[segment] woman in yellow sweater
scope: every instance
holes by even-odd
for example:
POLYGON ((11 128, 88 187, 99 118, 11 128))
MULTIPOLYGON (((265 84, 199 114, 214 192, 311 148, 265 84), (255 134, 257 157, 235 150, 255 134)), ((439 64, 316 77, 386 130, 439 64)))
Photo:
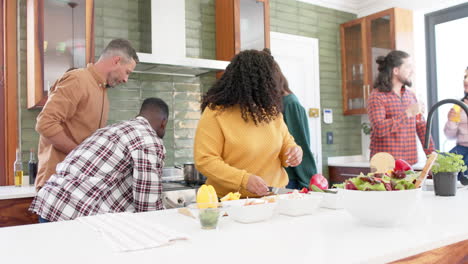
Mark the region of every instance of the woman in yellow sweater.
POLYGON ((282 92, 278 84, 279 77, 273 57, 265 51, 248 50, 241 52, 235 56, 220 79, 214 85, 203 97, 201 107, 203 112, 196 131, 194 149, 194 156, 196 168, 207 177, 207 184, 213 185, 220 197, 230 192, 239 191, 243 197, 262 196, 268 194, 268 187, 284 187, 288 182, 288 175, 283 167, 300 165, 302 158, 302 151, 289 133, 282 116, 282 92))

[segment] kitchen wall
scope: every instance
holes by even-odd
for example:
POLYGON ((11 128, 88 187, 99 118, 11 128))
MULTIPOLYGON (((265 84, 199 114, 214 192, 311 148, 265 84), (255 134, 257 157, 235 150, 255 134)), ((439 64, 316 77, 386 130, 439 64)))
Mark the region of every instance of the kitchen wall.
MULTIPOLYGON (((354 19, 356 15, 292 0, 270 0, 271 31, 318 38, 319 42, 321 101, 321 108, 332 108, 334 112, 334 123, 330 125, 322 124, 322 135, 329 131, 334 133, 334 144, 327 145, 324 136, 322 136, 324 173, 328 173, 326 157, 360 154, 360 116, 346 117, 342 115, 341 76, 340 57, 339 24, 354 19)), ((169 104, 171 112, 169 126, 164 140, 167 148, 167 161, 166 165, 170 166, 192 160, 193 137, 199 115, 199 100, 202 92, 207 90, 215 80, 213 74, 208 74, 201 77, 178 77, 162 75, 132 74, 127 84, 109 90, 110 108, 109 124, 135 117, 143 99, 152 96, 161 97, 169 104)), ((95 52, 97 56, 110 40, 117 37, 128 38, 137 48, 148 50, 148 1, 128 0, 95 0, 95 52)), ((215 59, 215 25, 214 0, 186 0, 186 46, 187 56, 211 59, 215 59)), ((20 23, 20 68, 19 75, 21 146, 23 150, 23 160, 28 161, 28 148, 37 148, 38 135, 34 130, 35 121, 39 110, 26 110, 26 47, 25 0, 21 0, 20 23)))
POLYGON ((356 18, 355 14, 348 13, 340 11, 293 0, 270 0, 271 31, 297 35, 319 39, 320 96, 321 108, 333 108, 333 124, 328 124, 322 123, 322 150, 323 172, 328 175, 327 162, 328 156, 336 156, 359 155, 361 151, 360 116, 343 116, 341 85, 341 66, 339 26, 340 24, 356 18), (326 144, 326 132, 333 131, 334 139, 334 144, 326 144))
MULTIPOLYGON (((193 138, 197 123, 200 116, 199 103, 202 90, 206 90, 214 82, 215 78, 213 74, 208 74, 202 77, 179 77, 164 75, 141 74, 133 73, 126 84, 108 90, 110 105, 109 124, 135 117, 143 100, 149 97, 160 97, 168 103, 170 110, 170 114, 168 126, 164 140, 167 149, 166 158, 166 166, 191 162, 193 158, 193 138)), ((150 26, 149 0, 95 0, 95 51, 97 60, 100 53, 110 40, 117 38, 126 38, 130 40, 137 50, 149 52, 150 41, 148 24, 150 26)), ((191 0, 186 2, 186 14, 187 56, 215 59, 215 32, 214 1, 191 0)), ((20 15, 20 44, 21 48, 20 57, 20 98, 21 112, 20 124, 22 133, 21 140, 24 162, 29 161, 29 148, 37 148, 38 136, 34 129, 35 123, 39 110, 29 110, 25 109, 26 101, 26 36, 25 1, 21 0, 20 4, 21 8, 20 15)))

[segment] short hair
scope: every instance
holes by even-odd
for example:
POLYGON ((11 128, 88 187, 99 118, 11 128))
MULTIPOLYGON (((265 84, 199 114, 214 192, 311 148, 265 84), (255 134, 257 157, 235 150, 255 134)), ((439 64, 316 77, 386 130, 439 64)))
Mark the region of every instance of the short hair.
POLYGON ((374 87, 377 88, 381 92, 388 92, 392 91, 392 87, 393 69, 399 67, 403 64, 403 60, 409 57, 410 55, 404 51, 398 50, 393 50, 385 56, 380 56, 375 60, 378 65, 378 75, 374 83, 374 87))
POLYGON ((132 58, 137 64, 139 61, 139 59, 134 48, 133 48, 129 40, 118 38, 120 39, 115 39, 109 42, 109 43, 103 51, 101 55, 103 57, 105 57, 111 55, 118 56, 122 56, 128 63, 132 58))
POLYGON ((169 113, 169 108, 166 102, 165 103, 162 99, 158 98, 150 97, 152 98, 146 98, 143 102, 140 109, 140 116, 143 112, 150 111, 157 112, 161 113, 167 120, 169 113))

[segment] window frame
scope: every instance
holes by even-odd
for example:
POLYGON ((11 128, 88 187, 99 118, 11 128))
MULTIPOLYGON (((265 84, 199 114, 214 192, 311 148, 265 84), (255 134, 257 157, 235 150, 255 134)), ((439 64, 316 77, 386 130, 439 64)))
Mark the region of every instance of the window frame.
MULTIPOLYGON (((463 18, 468 17, 468 3, 458 5, 434 12, 425 15, 426 51, 427 88, 429 106, 436 104, 438 99, 437 75, 437 71, 435 31, 435 25, 463 18)), ((439 134, 439 121, 435 114, 432 118, 431 133, 436 149, 440 149, 439 142, 440 135, 439 134)))

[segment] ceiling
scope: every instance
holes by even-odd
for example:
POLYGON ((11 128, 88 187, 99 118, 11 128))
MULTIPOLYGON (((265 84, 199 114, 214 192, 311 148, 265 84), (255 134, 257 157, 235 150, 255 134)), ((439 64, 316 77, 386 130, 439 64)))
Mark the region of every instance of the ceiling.
POLYGON ((427 13, 453 6, 468 2, 465 0, 296 0, 299 1, 304 2, 326 7, 348 12, 357 14, 360 17, 393 7, 403 8, 424 13, 427 13))

